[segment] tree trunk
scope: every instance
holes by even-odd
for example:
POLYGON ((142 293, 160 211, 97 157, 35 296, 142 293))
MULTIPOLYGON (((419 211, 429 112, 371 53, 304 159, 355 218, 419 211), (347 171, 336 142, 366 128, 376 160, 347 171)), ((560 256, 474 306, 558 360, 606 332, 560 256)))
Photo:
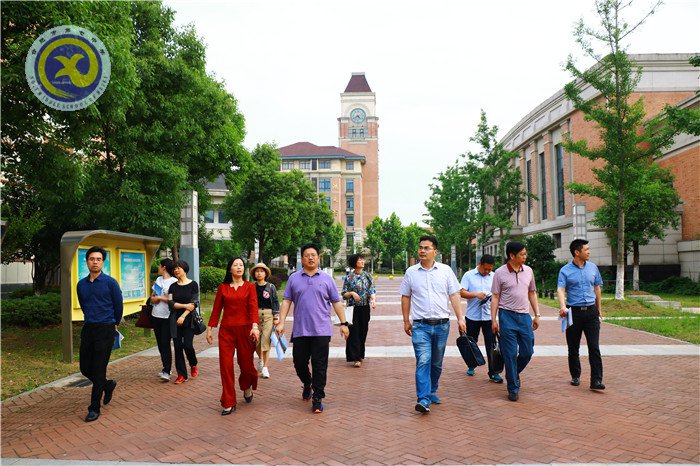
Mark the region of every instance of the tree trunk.
POLYGON ((633 283, 633 291, 639 291, 639 241, 633 241, 633 283))
POLYGON ((179 260, 179 255, 177 242, 176 241, 173 245, 172 249, 173 259, 175 261, 179 260))
POLYGON ((616 260, 617 268, 616 279, 615 300, 624 300, 625 257, 625 240, 624 236, 625 230, 623 201, 624 203, 624 188, 621 187, 618 195, 617 242, 616 260))
POLYGON ((391 260, 392 266, 391 264, 392 272, 392 276, 394 273, 394 260, 393 256, 391 260))

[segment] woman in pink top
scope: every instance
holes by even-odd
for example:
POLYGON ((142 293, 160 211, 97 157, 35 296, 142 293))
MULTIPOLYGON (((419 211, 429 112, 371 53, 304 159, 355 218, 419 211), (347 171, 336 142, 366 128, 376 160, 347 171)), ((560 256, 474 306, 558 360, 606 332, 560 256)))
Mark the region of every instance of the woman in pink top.
POLYGON ((223 283, 219 285, 207 329, 206 336, 208 343, 212 344, 213 338, 211 329, 219 325, 222 310, 221 326, 218 333, 220 369, 222 384, 221 404, 223 408, 221 415, 228 415, 236 410, 236 400, 233 358, 236 351, 240 373, 238 381, 240 389, 244 391, 244 399, 249 404, 253 398, 253 392, 257 387, 258 375, 253 362, 253 353, 259 336, 257 296, 255 286, 243 279, 245 267, 242 258, 235 258, 228 263, 227 272, 223 283))

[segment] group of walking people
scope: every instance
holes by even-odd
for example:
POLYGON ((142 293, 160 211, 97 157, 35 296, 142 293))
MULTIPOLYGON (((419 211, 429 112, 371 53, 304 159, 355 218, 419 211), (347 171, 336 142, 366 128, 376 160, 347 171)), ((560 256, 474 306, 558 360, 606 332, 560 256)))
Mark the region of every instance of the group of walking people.
MULTIPOLYGON (((228 262, 225 278, 218 288, 206 330, 206 342, 213 344, 212 329, 218 327, 219 360, 222 389, 220 400, 223 416, 235 413, 237 404, 234 354, 239 366, 238 386, 247 404, 251 402, 259 380, 252 353, 257 352, 261 377, 270 378, 268 364, 272 333, 285 335, 285 322, 293 304, 294 320, 291 335, 294 368, 302 384, 302 400, 311 401, 311 412, 323 413, 330 340, 333 333, 331 310, 337 315, 341 335, 346 341, 346 361, 359 368, 362 364, 371 312, 376 306, 376 292, 372 276, 364 270, 365 259, 361 253, 349 257, 349 268, 340 294, 331 276, 319 269, 320 253, 318 246, 307 244, 301 247, 302 269, 289 276, 280 304, 275 286, 268 281, 272 271, 260 262, 250 269, 255 283, 244 280, 245 263, 241 257, 228 262), (341 297, 353 308, 352 324, 348 321, 341 297)), ((507 262, 494 272, 495 259, 489 255, 482 256, 476 268, 465 273, 460 284, 449 266, 435 261, 439 243, 434 235, 420 237, 418 253, 419 262, 407 269, 400 287, 404 332, 411 337, 416 359, 415 380, 418 413, 429 413, 431 405, 442 403, 437 394, 449 329, 450 306, 454 311, 460 333, 466 333, 476 340, 483 333, 487 349, 492 346, 495 335, 499 335, 509 401, 517 401, 521 387, 520 376, 534 353, 534 332, 540 325, 540 316, 533 270, 525 265, 527 252, 524 244, 513 241, 506 246, 507 262), (461 308, 461 297, 468 299, 466 317, 461 308)), ((99 418, 101 404, 109 404, 117 381, 107 380, 106 373, 114 332, 121 320, 123 304, 117 281, 101 272, 106 251, 94 246, 85 254, 90 274, 78 282, 77 293, 86 320, 81 334, 80 371, 94 383, 86 422, 99 418)), ((183 260, 162 259, 151 298, 154 329, 163 367, 157 377, 170 382, 172 361, 170 340, 175 344, 176 385, 198 376, 198 362, 193 344, 195 334, 193 318, 200 305, 198 284, 186 276, 190 266, 183 260)), ((582 332, 586 337, 591 367, 591 390, 604 390, 599 342, 602 279, 597 267, 589 261, 590 249, 586 240, 575 240, 569 245, 573 260, 561 269, 558 279, 558 295, 561 316, 565 318, 571 313, 573 324, 566 329, 571 385, 579 386, 581 373, 579 349, 582 332)), ((487 350, 489 380, 495 383, 504 383, 487 350)), ((468 367, 467 375, 474 376, 476 367, 468 367)))
MULTIPOLYGON (((419 262, 407 270, 400 287, 401 303, 405 333, 411 337, 416 359, 415 383, 417 400, 415 411, 429 414, 431 405, 441 403, 437 394, 449 329, 450 306, 454 309, 460 333, 466 333, 477 341, 480 331, 484 336, 487 352, 489 379, 495 383, 504 383, 499 369, 495 367, 489 349, 494 347, 494 339, 498 338, 506 375, 507 398, 511 401, 518 401, 521 388, 521 374, 534 355, 534 331, 539 328, 541 319, 533 270, 526 265, 527 251, 523 243, 512 241, 506 245, 506 263, 493 272, 495 261, 491 255, 482 256, 477 267, 465 273, 460 284, 449 266, 435 261, 438 251, 438 239, 431 235, 421 236, 418 253, 419 262), (466 318, 462 313, 460 296, 468 300, 466 318)), ((602 279, 597 266, 589 261, 590 249, 586 240, 576 239, 569 245, 573 260, 560 270, 557 283, 560 308, 559 316, 568 320, 570 312, 572 323, 566 329, 571 385, 580 386, 581 367, 579 353, 581 335, 585 333, 591 368, 590 389, 603 391, 603 370, 599 344, 602 279)), ((474 376, 476 367, 468 367, 467 376, 474 376)))

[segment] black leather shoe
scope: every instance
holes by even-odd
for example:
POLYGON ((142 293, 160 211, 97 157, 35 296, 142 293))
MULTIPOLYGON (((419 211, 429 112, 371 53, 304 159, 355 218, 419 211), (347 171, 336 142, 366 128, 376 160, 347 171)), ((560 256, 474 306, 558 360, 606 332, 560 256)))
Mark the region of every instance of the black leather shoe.
POLYGON ((590 388, 592 390, 603 390, 606 388, 604 384, 600 381, 595 381, 591 383, 590 388))
POLYGON ((518 401, 518 399, 519 397, 517 392, 510 392, 509 390, 508 395, 508 399, 511 401, 518 401))
POLYGON ((579 386, 580 384, 580 378, 576 377, 574 379, 573 377, 570 383, 574 386, 579 386))
POLYGON ((100 413, 96 411, 89 411, 88 414, 85 419, 85 422, 90 422, 94 421, 98 419, 100 415, 100 413))
POLYGON ((221 415, 224 416, 229 415, 236 411, 236 406, 230 407, 232 408, 222 410, 221 415))
POLYGON ((244 399, 246 403, 251 403, 253 399, 253 394, 252 389, 248 389, 250 390, 250 395, 248 396, 245 395, 245 391, 244 394, 244 399))
POLYGON ((115 387, 116 389, 117 382, 113 380, 109 380, 106 385, 104 391, 104 395, 103 404, 106 405, 110 403, 115 387))

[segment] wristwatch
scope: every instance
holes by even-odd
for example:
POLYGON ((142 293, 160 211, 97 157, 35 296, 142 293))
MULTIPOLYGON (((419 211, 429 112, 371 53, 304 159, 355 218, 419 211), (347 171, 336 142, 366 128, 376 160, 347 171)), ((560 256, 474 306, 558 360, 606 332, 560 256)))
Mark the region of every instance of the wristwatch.
POLYGON ((341 326, 345 326, 349 327, 349 323, 347 321, 345 322, 341 322, 340 324, 341 326))

